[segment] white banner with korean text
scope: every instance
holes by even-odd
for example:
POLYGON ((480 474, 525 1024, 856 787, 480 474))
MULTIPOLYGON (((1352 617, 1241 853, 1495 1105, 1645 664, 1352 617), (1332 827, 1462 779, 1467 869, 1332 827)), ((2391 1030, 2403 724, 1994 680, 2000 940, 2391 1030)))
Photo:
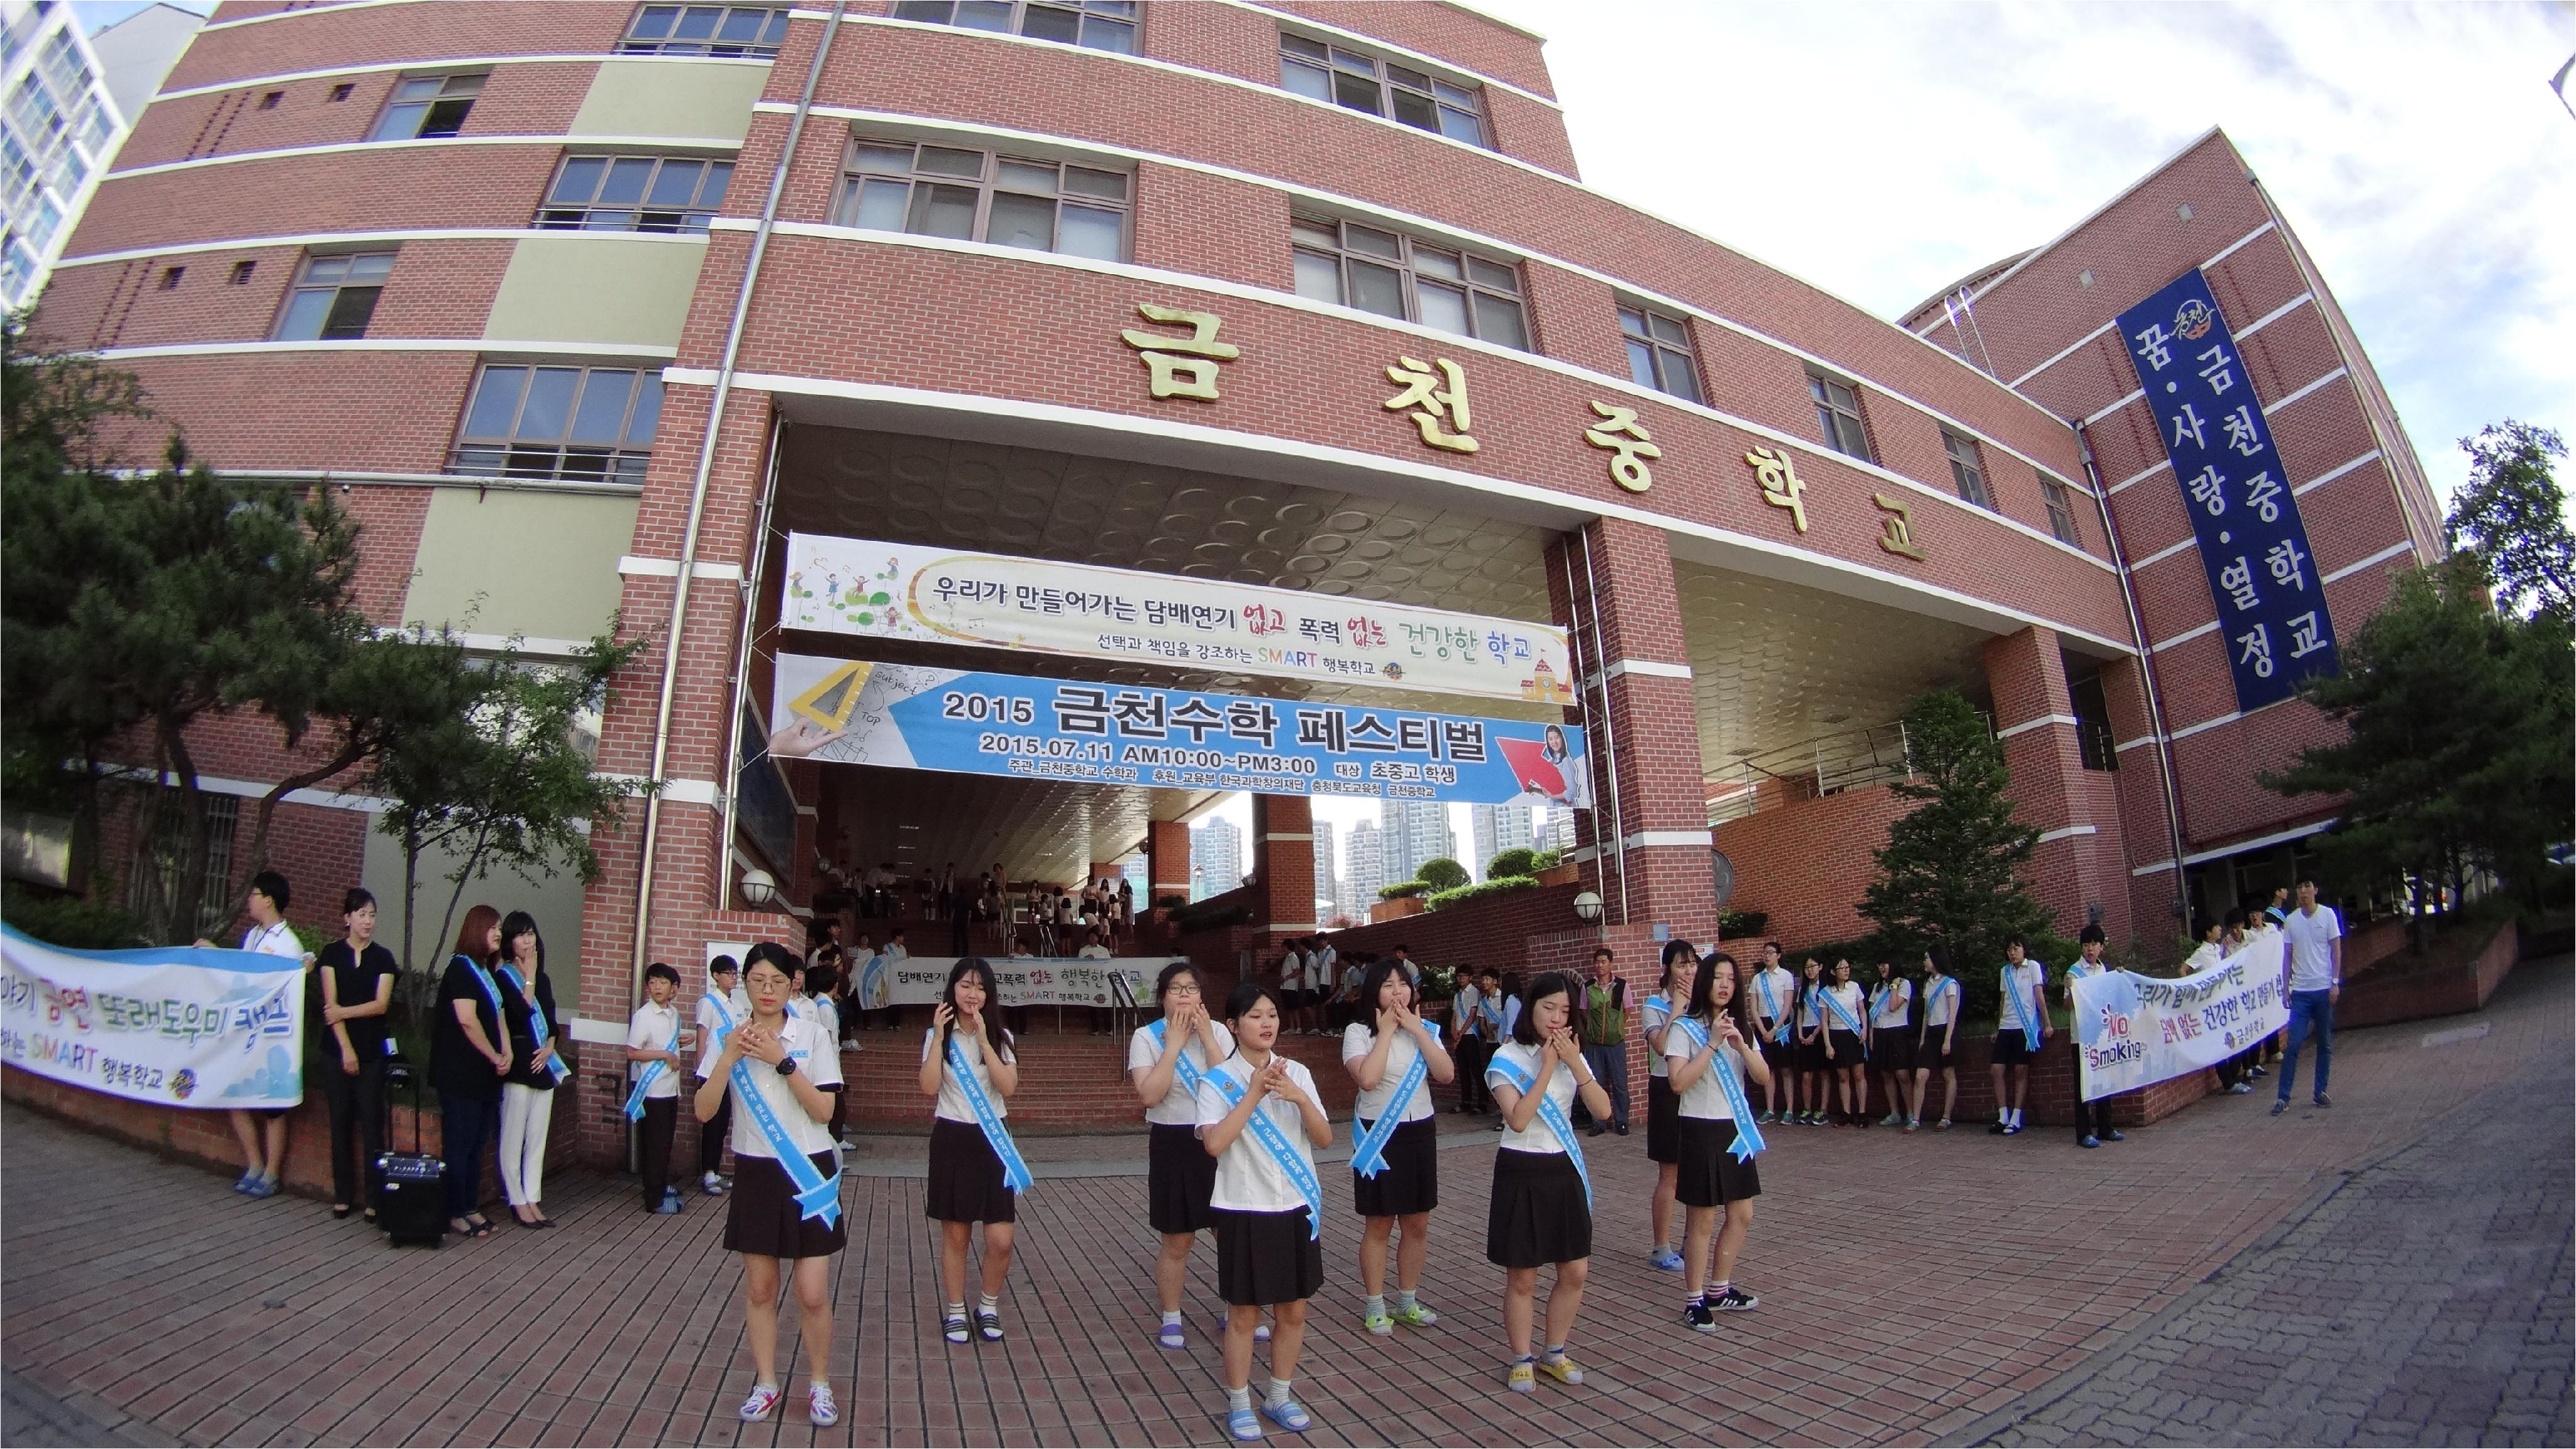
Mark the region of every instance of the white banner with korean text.
POLYGON ((56 947, 0 926, 0 1061, 78 1087, 160 1105, 206 1108, 284 1108, 302 1099, 303 965, 297 959, 225 949, 177 948, 85 951, 56 947))
POLYGON ((2219 1063, 2287 1026, 2288 1008, 2283 979, 2284 939, 2276 933, 2205 970, 2180 979, 2162 979, 2113 970, 2075 982, 2075 1029, 2079 1052, 2082 1097, 2087 1101, 2135 1089, 2219 1063))
MULTIPOLYGON (((1111 1007, 1151 1004, 1152 984, 1170 958, 987 958, 999 989, 999 1004, 1008 1008, 1037 1005, 1111 1007)), ((907 957, 883 961, 882 972, 870 972, 871 962, 859 962, 860 982, 876 983, 873 997, 857 1003, 865 1009, 912 1005, 935 1005, 941 998, 949 974, 960 957, 907 957)))
POLYGON ((950 643, 1340 683, 1370 683, 1487 698, 1571 705, 1574 697, 1567 641, 1561 629, 1522 621, 1258 585, 796 532, 790 537, 779 626, 836 634, 950 643))

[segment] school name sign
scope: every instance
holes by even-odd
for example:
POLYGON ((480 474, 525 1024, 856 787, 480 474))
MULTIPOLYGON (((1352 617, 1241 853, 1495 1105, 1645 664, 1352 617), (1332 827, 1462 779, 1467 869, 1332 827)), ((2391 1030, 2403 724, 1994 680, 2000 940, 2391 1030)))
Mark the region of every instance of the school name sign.
POLYGON ((224 949, 164 948, 85 952, 52 946, 0 925, 0 1062, 68 1084, 157 1105, 228 1108, 290 1108, 302 1099, 302 965, 296 959, 224 949))
POLYGON ((2219 1063, 2288 1025, 2288 1005, 2283 982, 2284 940, 2276 935, 2192 976, 2169 980, 2113 971, 2075 981, 2075 1023, 2082 1099, 2087 1101, 2135 1089, 2219 1063))

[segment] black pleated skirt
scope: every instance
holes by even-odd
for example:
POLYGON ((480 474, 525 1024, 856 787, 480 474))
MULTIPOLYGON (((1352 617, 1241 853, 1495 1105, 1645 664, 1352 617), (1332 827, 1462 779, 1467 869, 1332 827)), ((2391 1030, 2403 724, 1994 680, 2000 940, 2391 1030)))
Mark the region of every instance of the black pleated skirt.
POLYGON ((1218 1160, 1207 1152, 1194 1125, 1152 1123, 1149 1134, 1149 1221, 1157 1233, 1168 1235, 1193 1233, 1215 1226, 1210 1204, 1218 1160))
POLYGON ((1739 1162, 1729 1150, 1738 1136, 1733 1121, 1687 1118, 1679 1122, 1680 1149, 1675 1199, 1686 1206, 1717 1207, 1733 1201, 1755 1197, 1761 1192, 1755 1162, 1739 1162))
POLYGON ((1873 1034, 1870 1048, 1869 1067, 1874 1072, 1910 1072, 1914 1067, 1914 1034, 1911 1028, 1880 1029, 1873 1034))
POLYGON ((1672 1089, 1667 1076, 1649 1076, 1647 1096, 1647 1155, 1650 1161, 1660 1164, 1678 1162, 1679 1095, 1672 1089))
POLYGON ((925 1216, 936 1221, 1007 1223, 1016 1221, 1016 1195, 1006 1183, 1003 1164, 978 1125, 936 1118, 930 1140, 925 1216))
POLYGON ((1312 1298, 1323 1284, 1323 1263, 1320 1242, 1311 1234, 1309 1210, 1302 1206, 1288 1212, 1253 1212, 1211 1209, 1215 1227, 1220 1295, 1231 1306, 1270 1306, 1312 1298))
POLYGON ((1438 1194, 1438 1130, 1435 1117, 1398 1124, 1385 1147, 1385 1168, 1373 1178, 1352 1174, 1355 1210, 1363 1217, 1397 1217, 1435 1210, 1438 1194))
MULTIPOLYGON (((723 1245, 727 1251, 787 1259, 829 1256, 842 1250, 846 1240, 846 1212, 831 1224, 803 1216, 792 1179, 776 1159, 736 1152, 734 1187, 730 1195, 723 1245)), ((839 1171, 836 1155, 825 1151, 810 1159, 827 1179, 839 1171)))
POLYGON ((1490 1262, 1506 1268, 1531 1268, 1588 1258, 1592 1250, 1593 1223, 1579 1171, 1565 1154, 1497 1148, 1485 1251, 1490 1262))
POLYGON ((1839 1071, 1862 1065, 1866 1056, 1861 1039, 1858 1034, 1836 1028, 1830 1030, 1832 1058, 1826 1065, 1829 1070, 1839 1071))
POLYGON ((1797 1069, 1802 1072, 1823 1073, 1836 1064, 1826 1057, 1824 1040, 1820 1037, 1814 1040, 1798 1042, 1795 1048, 1797 1055, 1797 1069))

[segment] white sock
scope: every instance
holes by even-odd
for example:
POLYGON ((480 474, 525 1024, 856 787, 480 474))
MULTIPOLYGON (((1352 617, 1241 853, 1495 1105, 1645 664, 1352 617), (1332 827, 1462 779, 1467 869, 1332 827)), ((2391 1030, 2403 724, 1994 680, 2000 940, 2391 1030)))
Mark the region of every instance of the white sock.
POLYGON ((966 1316, 964 1303, 960 1301, 945 1304, 943 1318, 950 1320, 962 1320, 966 1316))
POLYGON ((979 1313, 997 1316, 1000 1301, 997 1295, 987 1293, 980 1296, 979 1313))
POLYGON ((2007 1126, 2011 1125, 2012 1115, 2009 1108, 1998 1107, 1998 1123, 2007 1126))
POLYGON ((1386 1300, 1384 1294, 1366 1295, 1364 1302, 1364 1316, 1369 1317, 1385 1316, 1386 1312, 1386 1300))
POLYGON ((1249 1387, 1230 1388, 1226 1391, 1228 1396, 1229 1412, 1249 1412, 1252 1406, 1249 1387))
POLYGON ((1264 1396, 1264 1406, 1275 1407, 1289 1401, 1291 1393, 1291 1380, 1270 1377, 1264 1396))
POLYGON ((1184 1320, 1181 1312, 1176 1311, 1166 1311, 1161 1314, 1161 1323, 1165 1326, 1180 1326, 1184 1320))
POLYGON ((1417 1291, 1399 1289, 1392 1294, 1392 1301, 1396 1311, 1408 1311, 1416 1307, 1417 1291))
POLYGON ((2013 1108, 2010 1113, 2009 1125, 2017 1127, 2022 1124, 2022 1110, 2018 1108, 2013 1108))

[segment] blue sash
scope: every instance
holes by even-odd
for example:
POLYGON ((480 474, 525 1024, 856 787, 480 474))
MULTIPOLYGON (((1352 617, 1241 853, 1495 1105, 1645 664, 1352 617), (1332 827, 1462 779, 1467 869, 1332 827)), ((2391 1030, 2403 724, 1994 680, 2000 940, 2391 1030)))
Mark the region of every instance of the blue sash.
MULTIPOLYGON (((1194 1099, 1206 1074, 1190 1061, 1186 1042, 1175 1060, 1175 1073, 1194 1099)), ((1158 1018, 1146 1028, 1159 1050, 1166 1042, 1168 1018, 1158 1018)))
POLYGON ((1823 1002, 1848 1031, 1861 1038, 1864 1059, 1867 1055, 1867 1044, 1862 1025, 1841 1002, 1838 996, 1830 991, 1819 992, 1823 1002))
MULTIPOLYGON (((2031 1004, 2024 992, 2019 989, 2016 970, 2008 965, 2003 968, 2004 992, 2012 1002, 2016 1023, 2024 1036, 2028 1049, 2037 1050, 2043 1041, 2043 1030, 2032 1023, 2031 1004)), ((2043 981, 2046 968, 2042 965, 2043 981)))
MULTIPOLYGON (((1587 1211, 1593 1206, 1593 1192, 1587 1164, 1572 1125, 1564 1109, 1549 1094, 1538 1096, 1537 1115, 1557 1137, 1576 1168, 1585 1191, 1587 1211)), ((1498 1075, 1525 1096, 1530 1095, 1536 1078, 1515 1063, 1498 1058, 1487 1067, 1488 1079, 1498 1075)))
POLYGON ((506 1022, 506 1014, 497 993, 497 987, 489 972, 470 956, 459 954, 455 959, 467 964, 488 1003, 493 1008, 496 1023, 506 1022))
POLYGON ((880 951, 872 956, 861 970, 859 998, 865 1009, 882 1009, 885 1004, 884 982, 890 959, 880 951))
MULTIPOLYGON (((647 1091, 667 1068, 667 1063, 647 1062, 638 1078, 625 1105, 625 1115, 631 1120, 639 1120, 643 1115, 647 1091)), ((677 1053, 680 1039, 680 1030, 675 1011, 675 1019, 668 1050, 677 1053)))
MULTIPOLYGON (((1717 1077, 1718 1084, 1733 1116, 1736 1138, 1729 1151, 1741 1162, 1749 1161, 1767 1146, 1758 1130, 1739 1074, 1727 1052, 1721 1048, 1714 1053, 1710 1069, 1717 1077)), ((1682 1017, 1675 1024, 1690 1040, 1695 1054, 1709 1049, 1710 1039, 1706 1029, 1695 1017, 1682 1017)))
POLYGON ((1004 1167, 1006 1185, 1015 1193, 1028 1191, 1033 1181, 1031 1173, 952 1031, 948 1035, 947 1064, 969 1106, 975 1113, 979 1127, 1004 1167))
MULTIPOLYGON (((774 1157, 791 1180, 802 1218, 819 1219, 828 1226, 837 1224, 840 1216, 839 1189, 841 1175, 837 1168, 827 1180, 791 1138, 752 1076, 752 1058, 738 1059, 729 1076, 733 1096, 748 1113, 753 1124, 770 1147, 774 1157)), ((728 1036, 733 1028, 730 1014, 719 1000, 718 1009, 728 1036)))
MULTIPOLYGON (((532 1052, 543 1053, 551 1051, 551 1026, 531 987, 520 977, 514 965, 505 964, 500 969, 507 974, 526 1004, 529 1025, 534 1043, 532 1052)), ((558 1053, 549 1059, 549 1070, 555 1082, 560 1083, 570 1075, 558 1053)))
POLYGON ((1504 1021, 1504 1009, 1499 992, 1488 995, 1480 992, 1477 1011, 1480 1022, 1490 1029, 1488 1036, 1489 1043, 1498 1047, 1501 1043, 1501 1038, 1504 1021))
POLYGON ((715 1053, 720 1053, 737 1026, 725 997, 710 992, 704 999, 714 1008, 718 1022, 714 1046, 715 1053))
MULTIPOLYGON (((1352 1170, 1359 1176, 1372 1179, 1385 1169, 1384 1148, 1427 1075, 1427 1056, 1418 1050, 1414 1059, 1400 1079, 1375 1125, 1368 1127, 1360 1138, 1351 1161, 1352 1170)), ((1354 1125, 1359 1125, 1355 1109, 1354 1125)))
MULTIPOLYGON (((1248 1129, 1281 1168, 1307 1205, 1310 1221, 1310 1240, 1320 1240, 1322 1188, 1310 1165, 1269 1118, 1264 1105, 1255 1107, 1249 1117, 1248 1129)), ((1225 1073, 1212 1071, 1205 1078, 1216 1087, 1231 1109, 1241 1104, 1245 1089, 1237 1085, 1225 1073)))
MULTIPOLYGON (((1929 1018, 1942 993, 1956 988, 1955 979, 1945 976, 1938 976, 1926 983, 1923 996, 1924 1024, 1927 1031, 1930 1024, 1929 1018)), ((1942 1023, 1947 1029, 1952 1023, 1942 1023)))
POLYGON ((1790 1042, 1790 1021, 1780 1011, 1770 983, 1767 969, 1755 972, 1755 983, 1762 1000, 1763 1014, 1772 1018, 1775 1024, 1773 1039, 1777 1044, 1785 1046, 1790 1042))

